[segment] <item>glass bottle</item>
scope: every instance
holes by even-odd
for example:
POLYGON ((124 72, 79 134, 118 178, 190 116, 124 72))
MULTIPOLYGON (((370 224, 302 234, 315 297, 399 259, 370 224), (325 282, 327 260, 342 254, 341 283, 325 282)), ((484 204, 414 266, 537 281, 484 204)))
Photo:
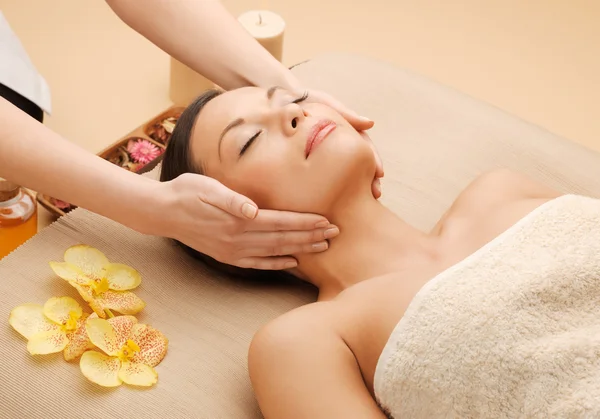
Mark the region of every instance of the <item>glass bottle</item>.
POLYGON ((37 233, 37 205, 35 200, 29 192, 17 185, 1 178, 0 179, 0 259, 6 256, 37 233))

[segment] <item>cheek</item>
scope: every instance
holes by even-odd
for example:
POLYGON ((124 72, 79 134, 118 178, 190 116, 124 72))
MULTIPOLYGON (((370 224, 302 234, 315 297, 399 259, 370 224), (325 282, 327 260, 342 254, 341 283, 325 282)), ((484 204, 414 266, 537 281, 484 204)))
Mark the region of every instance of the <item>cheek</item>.
POLYGON ((294 199, 295 193, 301 185, 303 168, 301 162, 296 159, 287 159, 280 154, 271 156, 263 154, 260 158, 248 159, 235 173, 231 173, 223 184, 251 199, 261 208, 266 209, 289 210, 297 210, 298 201, 294 199))

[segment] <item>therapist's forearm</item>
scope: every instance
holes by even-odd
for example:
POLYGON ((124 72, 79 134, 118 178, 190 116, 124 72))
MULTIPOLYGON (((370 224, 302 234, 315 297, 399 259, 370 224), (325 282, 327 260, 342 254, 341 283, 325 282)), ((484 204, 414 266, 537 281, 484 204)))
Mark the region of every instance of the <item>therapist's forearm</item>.
POLYGON ((265 87, 276 85, 295 90, 300 88, 298 81, 287 68, 278 61, 253 38, 224 7, 218 0, 105 0, 123 21, 163 50, 180 61, 225 89, 230 89, 250 85, 265 87))
POLYGON ((20 185, 49 195, 85 208, 138 230, 151 215, 142 213, 150 210, 151 205, 139 205, 142 200, 151 198, 154 181, 124 170, 69 142, 20 110, 4 99, 0 97, 0 176, 20 185))

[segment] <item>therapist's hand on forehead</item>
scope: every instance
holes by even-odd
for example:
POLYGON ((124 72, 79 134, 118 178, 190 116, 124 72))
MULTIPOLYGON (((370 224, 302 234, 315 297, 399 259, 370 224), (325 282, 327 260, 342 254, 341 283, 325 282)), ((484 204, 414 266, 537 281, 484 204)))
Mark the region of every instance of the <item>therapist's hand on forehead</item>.
MULTIPOLYGON (((320 215, 293 213, 260 209, 249 199, 233 191, 211 178, 194 174, 185 174, 169 182, 162 183, 124 170, 72 144, 0 98, 0 176, 24 186, 72 203, 112 219, 142 233, 173 238, 219 261, 240 267, 275 270, 293 267, 297 262, 290 254, 323 251, 324 247, 312 246, 335 237, 336 229, 328 231, 329 221, 320 215), (73 160, 81 163, 73 166, 73 160)), ((175 3, 158 0, 133 1, 129 0, 107 0, 108 4, 123 21, 169 54, 227 90, 248 85, 267 87, 277 85, 294 92, 309 92, 309 100, 326 104, 336 109, 372 144, 364 131, 372 127, 373 122, 356 114, 327 93, 308 89, 299 82, 293 74, 256 42, 217 0, 188 0, 175 3)), ((381 195, 378 178, 383 175, 381 162, 373 146, 379 164, 373 183, 373 194, 377 199, 381 195)))

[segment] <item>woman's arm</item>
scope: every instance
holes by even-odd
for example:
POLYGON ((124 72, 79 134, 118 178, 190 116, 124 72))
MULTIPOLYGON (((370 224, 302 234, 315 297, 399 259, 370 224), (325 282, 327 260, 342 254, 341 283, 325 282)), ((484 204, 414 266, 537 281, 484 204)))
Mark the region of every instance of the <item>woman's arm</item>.
MULTIPOLYGON (((374 121, 360 116, 332 97, 324 92, 306 89, 290 70, 285 67, 255 40, 224 7, 219 0, 182 0, 177 2, 161 0, 106 0, 109 5, 124 22, 169 54, 212 81, 226 90, 251 85, 267 88, 277 85, 298 94, 309 91, 309 101, 318 102, 331 106, 341 114, 359 131, 371 128, 374 121)), ((383 176, 382 163, 378 160, 378 177, 383 176)))
POLYGON ((223 6, 219 0, 188 0, 182 1, 148 0, 141 1, 129 0, 106 0, 115 13, 128 25, 175 58, 227 90, 248 85, 253 85, 266 88, 277 85, 293 91, 301 91, 301 85, 294 75, 277 60, 252 37, 223 6))
POLYGON ((352 352, 340 336, 327 323, 327 314, 324 306, 318 307, 318 303, 287 314, 269 324, 257 334, 253 340, 249 354, 249 366, 250 374, 260 407, 266 419, 348 419, 352 418, 371 419, 386 419, 371 396, 365 385, 357 362, 352 352))
POLYGON ((106 161, 69 142, 20 110, 4 99, 0 97, 0 176, 18 184, 83 207, 133 228, 144 230, 145 223, 158 218, 147 205, 138 204, 156 199, 153 181, 125 170, 106 161))
POLYGON ((282 269, 297 265, 291 256, 279 256, 287 248, 291 254, 315 250, 311 244, 325 240, 324 232, 328 223, 324 217, 311 214, 297 214, 281 211, 257 210, 256 204, 249 199, 227 188, 213 179, 201 175, 186 174, 172 181, 162 183, 127 171, 70 143, 5 100, 0 97, 0 177, 90 210, 127 226, 142 233, 174 238, 222 262, 237 266, 261 269, 282 269), (240 257, 239 244, 249 229, 258 233, 253 242, 244 241, 249 249, 255 249, 258 255, 266 254, 274 257, 259 257, 248 253, 240 257))

